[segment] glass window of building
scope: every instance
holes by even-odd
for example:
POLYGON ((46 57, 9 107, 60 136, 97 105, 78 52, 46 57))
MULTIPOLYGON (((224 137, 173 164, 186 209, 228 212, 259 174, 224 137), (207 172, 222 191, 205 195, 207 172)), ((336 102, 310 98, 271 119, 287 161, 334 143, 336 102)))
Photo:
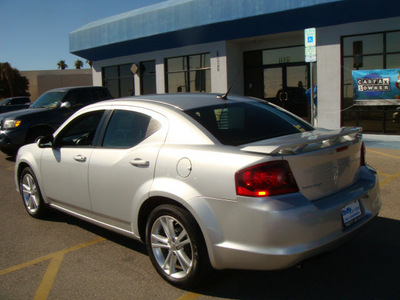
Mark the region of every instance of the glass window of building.
POLYGON ((155 94, 156 92, 156 77, 155 64, 155 60, 150 60, 152 61, 148 61, 142 62, 140 64, 140 79, 141 91, 141 95, 150 94, 155 94))
POLYGON ((125 97, 129 96, 133 96, 135 94, 134 85, 134 75, 131 70, 132 64, 123 64, 125 65, 112 66, 108 67, 104 67, 102 71, 103 79, 103 86, 107 87, 110 91, 111 95, 115 98, 125 97))
POLYGON ((400 68, 400 31, 393 31, 391 32, 384 32, 342 37, 342 86, 341 121, 343 126, 362 126, 365 133, 371 133, 400 134, 400 118, 395 118, 400 110, 400 106, 395 104, 379 103, 370 102, 368 106, 364 103, 358 104, 354 99, 352 75, 352 70, 364 70, 387 69, 400 68))
POLYGON ((166 93, 185 92, 211 92, 211 78, 210 55, 211 54, 207 53, 203 54, 170 58, 166 59, 166 93))

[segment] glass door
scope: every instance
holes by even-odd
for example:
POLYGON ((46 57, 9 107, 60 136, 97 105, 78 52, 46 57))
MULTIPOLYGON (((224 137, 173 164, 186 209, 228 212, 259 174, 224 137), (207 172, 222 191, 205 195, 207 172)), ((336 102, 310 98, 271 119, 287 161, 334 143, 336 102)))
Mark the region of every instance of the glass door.
POLYGON ((309 89, 309 65, 304 63, 300 63, 296 64, 282 64, 275 66, 271 66, 264 68, 263 72, 264 86, 264 99, 282 107, 299 116, 304 119, 309 121, 309 105, 306 94, 307 89, 309 89))
POLYGON ((264 79, 264 99, 268 101, 278 105, 284 107, 284 98, 285 98, 283 90, 284 84, 283 67, 276 67, 274 68, 266 68, 263 73, 264 79))

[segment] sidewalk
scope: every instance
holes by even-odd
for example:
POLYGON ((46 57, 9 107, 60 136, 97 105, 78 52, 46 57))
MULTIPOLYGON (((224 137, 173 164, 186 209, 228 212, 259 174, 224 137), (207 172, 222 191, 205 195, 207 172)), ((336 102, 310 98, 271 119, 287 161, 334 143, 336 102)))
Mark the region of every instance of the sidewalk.
POLYGON ((367 148, 377 148, 396 149, 400 149, 400 135, 379 135, 367 134, 363 134, 363 140, 367 148))

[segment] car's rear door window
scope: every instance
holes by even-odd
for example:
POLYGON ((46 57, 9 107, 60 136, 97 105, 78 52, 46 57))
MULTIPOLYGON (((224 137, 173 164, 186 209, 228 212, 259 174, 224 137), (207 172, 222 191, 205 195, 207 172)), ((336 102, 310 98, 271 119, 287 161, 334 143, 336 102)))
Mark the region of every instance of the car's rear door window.
POLYGON ((312 130, 312 126, 298 118, 290 114, 271 105, 258 102, 247 103, 247 101, 242 103, 229 103, 213 106, 202 107, 186 111, 186 113, 197 121, 219 140, 222 144, 231 145, 240 145, 266 139, 312 130))
POLYGON ((127 148, 134 147, 160 128, 160 124, 149 116, 145 114, 133 111, 125 110, 115 110, 112 115, 106 129, 103 141, 102 146, 106 148, 127 148))

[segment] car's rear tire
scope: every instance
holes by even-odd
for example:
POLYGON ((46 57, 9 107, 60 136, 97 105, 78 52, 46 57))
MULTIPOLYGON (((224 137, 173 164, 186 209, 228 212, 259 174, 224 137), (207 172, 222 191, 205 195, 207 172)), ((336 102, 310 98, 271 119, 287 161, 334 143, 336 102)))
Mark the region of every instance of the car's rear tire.
POLYGON ((39 186, 36 178, 31 168, 26 166, 21 173, 20 177, 19 182, 20 191, 25 208, 30 215, 35 218, 43 218, 47 215, 48 211, 47 207, 43 200, 39 186))
POLYGON ((175 286, 182 288, 187 288, 195 284, 197 285, 211 269, 204 239, 196 222, 191 214, 184 209, 173 205, 162 205, 155 208, 149 216, 146 228, 146 244, 152 264, 163 279, 175 286))

